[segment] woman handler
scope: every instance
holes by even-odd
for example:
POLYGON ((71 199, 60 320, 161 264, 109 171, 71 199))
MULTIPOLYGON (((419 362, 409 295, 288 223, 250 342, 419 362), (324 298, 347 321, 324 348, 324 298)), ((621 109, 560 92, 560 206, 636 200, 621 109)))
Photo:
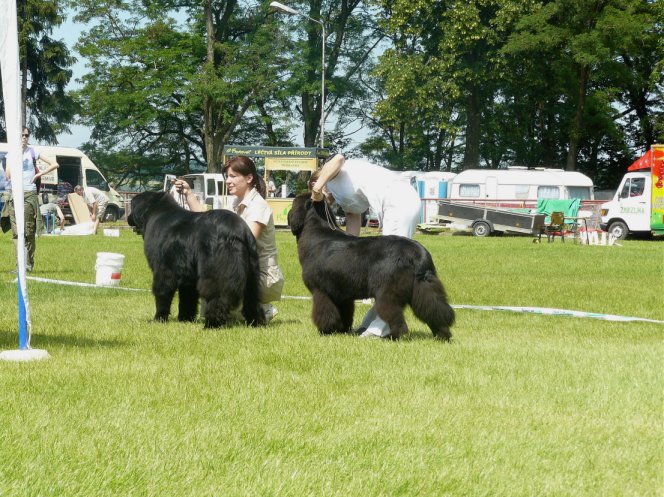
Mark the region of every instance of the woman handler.
MULTIPOLYGON (((234 211, 246 222, 255 237, 257 245, 261 275, 261 301, 267 322, 277 315, 277 310, 270 302, 280 300, 284 282, 284 277, 278 264, 273 214, 265 199, 265 186, 257 172, 255 164, 250 158, 241 156, 228 160, 223 168, 229 193, 236 197, 233 206, 234 211)), ((206 207, 200 203, 187 182, 183 180, 176 180, 174 185, 177 191, 185 196, 188 207, 193 211, 205 211, 206 207)))

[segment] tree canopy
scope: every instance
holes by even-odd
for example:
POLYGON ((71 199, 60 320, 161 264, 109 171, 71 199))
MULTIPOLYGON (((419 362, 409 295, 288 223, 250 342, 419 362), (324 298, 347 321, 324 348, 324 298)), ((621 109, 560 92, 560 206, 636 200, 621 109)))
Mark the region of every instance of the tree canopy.
MULTIPOLYGON (((57 142, 56 136, 60 133, 69 131, 69 125, 73 122, 77 109, 75 101, 66 90, 72 76, 71 66, 76 62, 63 40, 56 40, 51 37, 54 29, 62 24, 62 3, 57 0, 17 0, 17 9, 19 44, 19 63, 21 72, 22 124, 30 128, 35 139, 53 144, 57 142)), ((0 122, 0 140, 7 141, 4 113, 0 122)), ((0 109, 4 109, 1 91, 0 93, 0 109)))
MULTIPOLYGON (((117 184, 135 179, 194 170, 218 171, 224 144, 316 145, 320 136, 320 112, 326 112, 326 146, 367 157, 396 169, 447 170, 515 165, 574 168, 590 174, 598 185, 611 185, 627 164, 654 142, 663 141, 664 7, 652 0, 294 0, 287 3, 303 16, 271 12, 266 2, 227 0, 72 0, 78 20, 90 26, 76 47, 89 66, 75 97, 80 105, 80 122, 92 128, 89 153, 103 160, 117 184), (347 149, 352 133, 365 135, 357 150, 347 149), (325 110, 321 108, 321 69, 325 68, 325 110), (325 23, 325 40, 319 25, 306 16, 325 23), (325 64, 320 60, 325 43, 325 64)), ((63 88, 51 94, 50 104, 37 104, 41 93, 32 96, 33 106, 51 121, 58 111, 65 127, 73 106, 63 88)), ((57 20, 58 4, 35 0, 23 0, 42 9, 30 23, 33 40, 57 20), (40 15, 52 20, 39 26, 40 15)), ((60 51, 59 68, 71 63, 68 53, 60 51)), ((65 85, 66 73, 43 70, 44 75, 56 74, 65 85)), ((25 58, 29 67, 41 58, 33 54, 25 58)), ((26 50, 36 51, 35 43, 25 41, 26 50)), ((41 74, 36 66, 25 73, 41 74)))

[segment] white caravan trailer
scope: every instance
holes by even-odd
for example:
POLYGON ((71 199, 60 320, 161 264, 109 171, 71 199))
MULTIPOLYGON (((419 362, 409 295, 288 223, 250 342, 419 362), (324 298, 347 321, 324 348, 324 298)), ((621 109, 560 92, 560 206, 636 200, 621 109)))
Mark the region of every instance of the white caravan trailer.
POLYGON ((578 172, 559 169, 531 169, 515 167, 504 169, 470 169, 457 174, 451 181, 448 198, 454 200, 486 200, 503 199, 536 200, 540 198, 549 199, 570 199, 593 200, 593 181, 583 174, 578 172))

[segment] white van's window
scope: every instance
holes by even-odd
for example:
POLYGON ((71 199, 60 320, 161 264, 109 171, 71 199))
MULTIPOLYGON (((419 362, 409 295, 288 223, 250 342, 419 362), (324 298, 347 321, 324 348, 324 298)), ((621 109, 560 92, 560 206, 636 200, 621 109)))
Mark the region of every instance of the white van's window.
POLYGON ((569 199, 589 200, 591 197, 591 192, 589 187, 568 186, 569 199))
POLYGON ((529 192, 530 188, 530 185, 515 185, 515 198, 518 199, 528 199, 529 192))
POLYGON ((538 186, 537 198, 550 199, 560 199, 560 188, 557 186, 538 186))
POLYGON ((224 181, 217 181, 217 190, 219 195, 223 195, 222 194, 224 191, 224 185, 225 185, 224 181))
POLYGON ((92 187, 102 190, 108 190, 108 185, 102 175, 97 171, 90 169, 85 169, 86 181, 86 185, 92 187))
POLYGON ((478 198, 480 195, 480 184, 460 184, 459 187, 459 197, 473 197, 478 198))
POLYGON ((634 197, 643 195, 645 187, 645 178, 629 178, 624 184, 620 194, 620 198, 634 197))
POLYGON ((212 196, 216 196, 217 194, 215 190, 215 180, 211 178, 207 179, 206 183, 207 195, 212 196))

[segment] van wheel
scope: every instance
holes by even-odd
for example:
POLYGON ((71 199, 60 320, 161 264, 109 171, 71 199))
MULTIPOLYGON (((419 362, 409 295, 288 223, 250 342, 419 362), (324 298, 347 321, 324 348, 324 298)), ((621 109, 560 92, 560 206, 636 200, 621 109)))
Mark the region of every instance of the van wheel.
POLYGON ((608 231, 609 234, 614 236, 615 239, 619 240, 623 240, 627 237, 628 233, 628 229, 625 223, 621 221, 615 221, 609 226, 608 231))
POLYGON ((117 209, 113 208, 108 208, 105 213, 104 216, 103 222, 114 222, 118 220, 118 213, 117 209))
POLYGON ((473 231, 472 231, 474 236, 483 237, 489 236, 491 232, 491 230, 489 224, 485 222, 478 222, 473 225, 473 231))

